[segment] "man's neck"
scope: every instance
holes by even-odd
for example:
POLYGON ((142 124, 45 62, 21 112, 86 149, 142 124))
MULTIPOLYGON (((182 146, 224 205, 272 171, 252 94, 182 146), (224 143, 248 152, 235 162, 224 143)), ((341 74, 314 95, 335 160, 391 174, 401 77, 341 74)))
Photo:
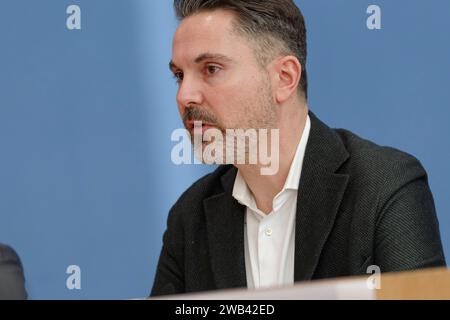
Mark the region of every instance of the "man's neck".
POLYGON ((262 175, 261 172, 262 165, 236 165, 245 181, 248 187, 252 193, 258 208, 266 214, 270 214, 272 211, 273 200, 278 193, 282 190, 288 176, 290 168, 294 158, 297 147, 299 145, 305 126, 309 108, 305 107, 290 114, 285 114, 280 120, 279 163, 279 170, 273 175, 262 175))

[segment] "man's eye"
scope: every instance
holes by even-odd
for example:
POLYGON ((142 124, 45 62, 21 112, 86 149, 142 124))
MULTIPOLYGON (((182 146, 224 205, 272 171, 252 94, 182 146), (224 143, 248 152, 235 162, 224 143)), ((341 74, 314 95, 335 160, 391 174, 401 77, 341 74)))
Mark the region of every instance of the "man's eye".
POLYGON ((207 74, 212 75, 218 72, 219 70, 220 72, 220 68, 219 67, 214 65, 210 65, 209 67, 208 65, 206 69, 207 73, 207 74))
POLYGON ((179 82, 183 80, 183 76, 184 76, 182 72, 175 72, 174 74, 174 78, 175 78, 177 82, 179 82))

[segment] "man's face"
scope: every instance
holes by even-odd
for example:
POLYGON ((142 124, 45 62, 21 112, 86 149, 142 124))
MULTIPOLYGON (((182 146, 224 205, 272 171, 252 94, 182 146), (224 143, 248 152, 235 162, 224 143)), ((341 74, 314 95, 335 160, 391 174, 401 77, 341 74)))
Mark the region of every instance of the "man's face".
POLYGON ((177 95, 177 104, 185 126, 193 134, 194 121, 202 121, 205 129, 216 128, 222 131, 229 129, 248 129, 275 128, 277 124, 277 115, 269 75, 267 71, 259 65, 250 43, 245 37, 237 35, 233 30, 234 13, 224 10, 216 10, 209 12, 202 12, 187 18, 182 21, 174 36, 171 68, 179 83, 179 89, 177 95))

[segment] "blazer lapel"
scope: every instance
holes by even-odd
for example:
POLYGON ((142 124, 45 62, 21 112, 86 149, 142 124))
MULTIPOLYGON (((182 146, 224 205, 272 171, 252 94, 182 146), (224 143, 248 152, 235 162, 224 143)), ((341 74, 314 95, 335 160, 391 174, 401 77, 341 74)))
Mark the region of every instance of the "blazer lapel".
POLYGON ((224 192, 211 197, 204 200, 204 206, 206 217, 206 221, 208 240, 208 244, 212 268, 217 289, 239 287, 246 287, 245 255, 244 248, 244 229, 245 207, 238 203, 232 196, 232 190, 237 172, 237 168, 231 167, 228 171, 222 178, 222 184, 224 188, 224 192))
POLYGON ((295 240, 295 255, 294 278, 295 282, 312 279, 325 243, 333 227, 337 212, 348 182, 349 176, 335 173, 338 168, 342 165, 349 156, 342 142, 337 134, 316 118, 314 114, 310 112, 311 128, 309 139, 306 150, 299 186, 297 205, 295 240))
MULTIPOLYGON (((325 125, 310 112, 311 130, 303 164, 302 174, 300 179, 297 204, 295 239, 295 255, 294 278, 295 282, 312 279, 325 243, 333 227, 337 212, 348 182, 349 175, 337 174, 336 170, 342 165, 349 156, 342 142, 335 132, 325 125)), ((211 259, 211 265, 217 289, 239 287, 246 287, 244 240, 245 207, 237 202, 232 196, 232 191, 237 169, 231 166, 222 178, 223 191, 204 200, 209 252, 211 259)))

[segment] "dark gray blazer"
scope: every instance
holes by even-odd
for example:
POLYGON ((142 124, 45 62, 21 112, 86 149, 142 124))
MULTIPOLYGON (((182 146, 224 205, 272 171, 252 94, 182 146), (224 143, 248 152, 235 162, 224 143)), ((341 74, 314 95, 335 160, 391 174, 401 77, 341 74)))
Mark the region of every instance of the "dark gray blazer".
MULTIPOLYGON (((445 266, 445 262, 433 198, 428 185, 426 172, 417 159, 396 149, 379 146, 342 129, 330 129, 311 112, 311 129, 299 185, 295 233, 295 255, 294 280, 298 281, 366 274, 368 265, 380 266, 382 273, 432 267, 445 266)), ((244 254, 244 224, 245 208, 231 196, 237 169, 232 166, 221 166, 214 172, 194 183, 180 198, 169 212, 167 229, 163 238, 163 245, 151 294, 152 296, 228 288, 246 287, 246 278, 244 254)))
POLYGON ((0 300, 21 300, 27 298, 27 294, 25 288, 25 281, 21 262, 18 256, 15 251, 11 248, 5 245, 0 244, 0 300))

